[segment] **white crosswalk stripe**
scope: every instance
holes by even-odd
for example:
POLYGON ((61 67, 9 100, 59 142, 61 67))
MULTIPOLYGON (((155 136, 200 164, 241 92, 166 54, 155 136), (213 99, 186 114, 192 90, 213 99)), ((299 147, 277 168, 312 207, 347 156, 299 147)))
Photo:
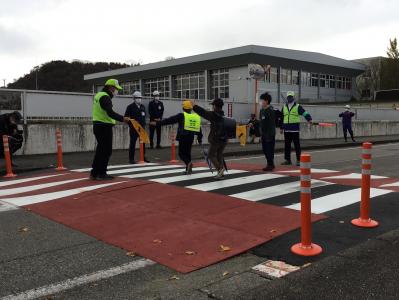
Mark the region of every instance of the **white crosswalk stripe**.
MULTIPOLYGON (((129 175, 122 175, 119 177, 128 178, 132 178, 130 179, 137 178, 142 178, 153 177, 163 175, 173 174, 178 173, 178 174, 183 172, 186 169, 183 167, 179 169, 168 170, 162 171, 158 171, 142 173, 129 175)), ((209 168, 205 167, 196 167, 198 168, 193 168, 193 171, 200 171, 209 170, 209 168)))
MULTIPOLYGON (((160 183, 171 183, 176 182, 189 180, 203 178, 212 177, 216 175, 215 172, 213 175, 210 171, 205 173, 200 173, 196 174, 188 175, 175 176, 166 178, 152 179, 150 180, 152 181, 160 183)), ((228 170, 230 171, 226 174, 233 174, 246 173, 249 171, 239 170, 228 170)))
MULTIPOLYGON (((349 174, 343 175, 332 176, 321 178, 326 180, 337 179, 360 179, 362 178, 362 174, 358 173, 353 173, 349 174)), ((371 179, 385 179, 389 177, 375 175, 371 175, 371 179)))
POLYGON ((40 176, 28 178, 18 179, 9 180, 0 182, 0 187, 8 186, 13 185, 29 182, 37 180, 51 178, 53 177, 65 175, 66 174, 56 174, 54 175, 40 176))
POLYGON ((273 179, 285 177, 287 176, 276 174, 261 174, 259 175, 255 175, 247 176, 231 179, 227 179, 219 181, 210 182, 206 183, 187 186, 185 187, 192 189, 204 191, 209 191, 219 189, 236 186, 241 185, 273 179))
MULTIPOLYGON (((142 164, 135 164, 117 165, 109 165, 107 168, 108 170, 113 169, 124 168, 131 167, 129 168, 138 167, 149 166, 158 165, 155 163, 146 163, 142 164)), ((76 169, 70 171, 79 172, 86 172, 91 171, 92 168, 84 168, 80 169, 76 169)))
POLYGON ((177 168, 182 166, 180 165, 165 165, 159 166, 161 165, 155 165, 157 166, 143 167, 138 167, 125 169, 121 169, 107 172, 109 175, 113 175, 131 173, 135 173, 143 171, 157 170, 166 169, 177 168))

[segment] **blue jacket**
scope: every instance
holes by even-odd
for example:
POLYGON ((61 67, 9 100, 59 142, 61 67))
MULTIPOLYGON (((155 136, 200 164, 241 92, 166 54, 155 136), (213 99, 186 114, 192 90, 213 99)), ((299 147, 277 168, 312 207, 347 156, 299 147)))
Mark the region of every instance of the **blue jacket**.
POLYGON ((343 127, 351 128, 352 124, 352 116, 353 118, 355 114, 354 113, 349 111, 345 111, 338 115, 342 118, 342 121, 343 127))

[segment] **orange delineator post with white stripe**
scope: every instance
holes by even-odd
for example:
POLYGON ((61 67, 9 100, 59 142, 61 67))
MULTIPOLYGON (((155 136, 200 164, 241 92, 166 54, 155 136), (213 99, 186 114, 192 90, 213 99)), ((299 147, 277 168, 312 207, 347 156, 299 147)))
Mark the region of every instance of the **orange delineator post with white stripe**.
POLYGON ((311 158, 310 154, 302 154, 300 160, 300 186, 301 216, 301 242, 296 244, 291 247, 291 251, 297 255, 306 256, 314 256, 322 253, 322 249, 319 245, 312 243, 311 222, 311 158))
POLYGON ((57 150, 57 157, 58 159, 57 166, 56 170, 61 171, 66 169, 63 165, 63 160, 62 145, 62 141, 61 130, 57 128, 56 131, 57 150))
POLYGON ((144 164, 145 163, 144 156, 144 143, 140 138, 139 144, 140 142, 140 159, 138 163, 140 164, 144 164))
POLYGON ((366 228, 376 227, 379 225, 377 221, 371 219, 369 215, 370 213, 370 197, 371 175, 371 157, 372 143, 366 142, 363 143, 362 156, 362 181, 361 192, 360 213, 360 217, 351 221, 353 225, 361 227, 368 227, 366 228))
POLYGON ((168 162, 173 163, 177 163, 178 161, 177 159, 176 161, 175 146, 176 134, 174 133, 172 133, 171 138, 171 160, 168 162))
POLYGON ((3 138, 3 142, 4 154, 6 166, 6 175, 3 177, 8 178, 12 178, 17 176, 17 175, 13 173, 12 168, 11 157, 9 149, 9 142, 8 135, 3 135, 2 138, 3 138))

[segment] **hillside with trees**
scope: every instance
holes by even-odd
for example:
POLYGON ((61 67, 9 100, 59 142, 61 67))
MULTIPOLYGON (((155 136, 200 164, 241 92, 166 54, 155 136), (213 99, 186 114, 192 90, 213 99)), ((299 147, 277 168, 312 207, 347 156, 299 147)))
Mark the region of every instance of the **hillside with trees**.
POLYGON ((75 60, 71 62, 60 60, 45 63, 33 69, 27 74, 11 83, 6 87, 14 89, 22 89, 56 91, 81 92, 91 92, 92 88, 90 84, 83 80, 84 75, 88 74, 132 66, 127 64, 99 62, 94 63, 75 60))

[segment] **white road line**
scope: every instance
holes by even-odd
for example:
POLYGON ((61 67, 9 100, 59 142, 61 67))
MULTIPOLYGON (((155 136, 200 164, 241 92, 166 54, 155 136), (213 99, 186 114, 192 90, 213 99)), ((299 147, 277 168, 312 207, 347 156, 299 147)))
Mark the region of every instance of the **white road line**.
POLYGON ((11 180, 1 181, 0 183, 0 187, 1 187, 18 184, 32 181, 37 180, 48 178, 65 175, 66 174, 56 174, 54 175, 50 175, 42 176, 27 178, 11 180))
MULTIPOLYGON (((144 173, 128 175, 123 175, 119 177, 128 178, 143 178, 155 176, 171 174, 178 173, 182 173, 185 169, 185 167, 181 167, 183 168, 175 169, 171 170, 159 171, 144 173)), ((209 170, 209 168, 207 167, 196 167, 198 168, 193 168, 193 171, 198 171, 209 170)))
POLYGON ((16 210, 19 208, 15 206, 10 204, 6 203, 0 201, 0 212, 10 211, 12 210, 16 210))
MULTIPOLYGON (((156 165, 156 163, 147 163, 143 164, 135 164, 117 165, 111 165, 106 168, 109 169, 114 169, 123 168, 132 167, 130 168, 137 167, 141 167, 146 165, 149 166, 156 165)), ((84 172, 91 171, 92 168, 84 168, 80 169, 76 169, 70 171, 79 172, 84 172)))
POLYGON ((145 267, 150 266, 156 263, 152 261, 147 259, 139 259, 119 266, 108 269, 77 277, 53 284, 29 290, 18 294, 10 295, 4 297, 0 299, 1 300, 19 300, 36 299, 38 298, 56 294, 80 286, 95 282, 137 270, 145 267))
MULTIPOLYGON (((272 186, 245 192, 233 194, 229 196, 238 198, 251 201, 258 201, 270 198, 287 194, 296 192, 300 190, 300 182, 298 181, 293 182, 272 186)), ((312 180, 312 187, 319 187, 334 184, 328 182, 317 180, 312 180)))
POLYGON ((193 190, 209 191, 219 189, 236 186, 255 182, 264 181, 272 179, 285 177, 287 176, 276 174, 259 174, 261 175, 256 175, 248 176, 237 178, 211 182, 209 183, 199 184, 188 186, 186 186, 186 188, 195 189, 193 190))
POLYGON ((57 186, 74 182, 85 180, 88 180, 85 178, 78 178, 80 179, 75 179, 62 181, 47 183, 43 184, 33 185, 17 188, 6 189, 0 190, 0 196, 4 196, 18 194, 36 190, 44 189, 45 188, 57 186))
MULTIPOLYGON (((212 177, 216 175, 214 172, 213 175, 210 171, 205 173, 201 173, 189 175, 174 176, 166 178, 152 179, 150 181, 161 183, 169 183, 181 181, 196 179, 203 178, 212 177)), ((230 174, 234 174, 245 173, 249 171, 239 170, 229 170, 226 174, 227 177, 229 173, 230 174)))
POLYGON ((379 186, 382 187, 398 187, 399 186, 399 182, 393 182, 395 183, 386 184, 379 186))
POLYGON ((107 172, 107 173, 111 175, 118 174, 128 173, 132 173, 150 170, 155 170, 168 169, 173 168, 182 167, 182 165, 155 165, 157 166, 144 167, 140 167, 125 169, 116 170, 107 172))
MULTIPOLYGON (((320 169, 312 168, 311 171, 311 173, 335 173, 340 171, 325 169, 320 169)), ((300 173, 300 170, 296 169, 295 170, 279 171, 277 172, 280 173, 300 173)))
MULTIPOLYGON (((356 188, 358 189, 354 189, 342 192, 332 194, 318 198, 312 199, 311 203, 311 207, 312 213, 320 214, 329 211, 353 204, 359 202, 361 198, 361 188, 356 188)), ((370 193, 370 198, 371 198, 386 194, 391 193, 391 191, 381 189, 371 188, 370 193)), ((296 210, 300 210, 300 203, 298 203, 285 207, 296 210)))
MULTIPOLYGON (((333 176, 325 177, 321 178, 324 180, 337 179, 361 179, 362 177, 363 176, 359 173, 350 173, 352 174, 343 175, 333 176)), ((371 179, 385 179, 389 177, 375 175, 371 175, 371 179)))
POLYGON ((58 199, 74 195, 84 192, 99 189, 105 187, 114 185, 122 183, 127 181, 122 181, 120 182, 115 182, 104 184, 95 185, 84 187, 67 190, 49 193, 40 194, 31 196, 16 197, 10 198, 5 198, 1 200, 14 205, 21 206, 44 202, 58 199))

